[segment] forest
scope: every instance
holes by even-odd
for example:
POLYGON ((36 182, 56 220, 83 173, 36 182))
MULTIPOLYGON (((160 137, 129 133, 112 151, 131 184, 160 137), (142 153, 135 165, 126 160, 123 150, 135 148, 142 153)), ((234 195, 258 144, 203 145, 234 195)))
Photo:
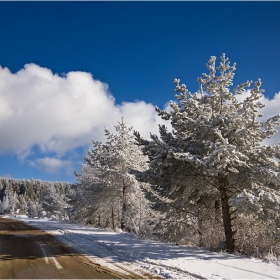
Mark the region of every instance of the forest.
POLYGON ((92 141, 92 145, 79 172, 75 171, 77 183, 73 184, 58 182, 44 182, 37 180, 0 179, 0 213, 25 214, 33 218, 45 218, 64 220, 96 227, 128 232, 138 236, 177 244, 203 247, 214 251, 237 252, 242 254, 264 258, 268 255, 280 257, 280 145, 263 145, 264 140, 271 137, 277 132, 276 128, 280 125, 280 115, 267 119, 260 112, 264 106, 261 102, 262 93, 261 80, 254 82, 248 81, 233 87, 235 64, 231 66, 224 54, 216 67, 216 57, 211 57, 207 64, 208 74, 204 74, 198 80, 200 92, 190 93, 185 84, 181 84, 179 79, 174 79, 176 101, 170 101, 170 112, 155 108, 161 118, 166 121, 166 125, 159 125, 159 135, 151 134, 149 139, 144 139, 136 129, 127 126, 124 117, 115 126, 115 131, 104 130, 106 142, 92 141), (172 130, 167 130, 170 125, 172 130))

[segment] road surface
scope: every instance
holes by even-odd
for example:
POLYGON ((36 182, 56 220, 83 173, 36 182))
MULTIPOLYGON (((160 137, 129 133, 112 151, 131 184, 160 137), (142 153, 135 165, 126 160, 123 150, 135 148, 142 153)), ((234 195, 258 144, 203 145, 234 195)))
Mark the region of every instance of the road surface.
POLYGON ((53 236, 41 230, 19 221, 8 219, 4 219, 0 217, 0 279, 121 279, 138 279, 142 277, 132 272, 129 274, 124 275, 118 271, 114 271, 95 263, 91 260, 76 252, 71 248, 55 239, 53 236))

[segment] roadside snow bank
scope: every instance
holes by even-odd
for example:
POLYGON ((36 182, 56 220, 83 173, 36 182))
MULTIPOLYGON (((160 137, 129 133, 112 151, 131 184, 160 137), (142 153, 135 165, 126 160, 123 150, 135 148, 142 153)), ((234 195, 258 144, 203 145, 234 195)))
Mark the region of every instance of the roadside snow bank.
POLYGON ((74 248, 75 250, 92 258, 97 258, 101 265, 114 266, 109 268, 114 269, 126 269, 133 270, 137 273, 142 274, 147 270, 151 272, 167 279, 192 279, 196 278, 205 279, 280 279, 280 266, 276 264, 262 262, 261 260, 244 258, 244 257, 213 252, 194 247, 172 245, 145 239, 139 238, 128 233, 108 231, 64 222, 50 221, 43 219, 30 219, 25 216, 17 216, 15 219, 21 220, 29 224, 37 227, 54 235, 61 241, 74 248))

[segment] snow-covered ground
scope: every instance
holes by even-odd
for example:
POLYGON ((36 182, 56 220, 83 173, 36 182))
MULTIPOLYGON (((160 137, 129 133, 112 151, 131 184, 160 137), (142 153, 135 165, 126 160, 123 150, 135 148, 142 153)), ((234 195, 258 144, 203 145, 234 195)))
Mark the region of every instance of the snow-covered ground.
POLYGON ((130 234, 121 232, 115 232, 63 222, 51 221, 44 219, 30 219, 25 216, 17 216, 16 219, 21 220, 29 224, 37 227, 54 235, 61 241, 72 247, 80 253, 94 259, 94 261, 124 273, 126 269, 143 275, 147 271, 167 279, 240 279, 280 279, 280 264, 266 263, 257 259, 250 259, 239 256, 213 252, 194 247, 172 245, 136 237, 130 234))

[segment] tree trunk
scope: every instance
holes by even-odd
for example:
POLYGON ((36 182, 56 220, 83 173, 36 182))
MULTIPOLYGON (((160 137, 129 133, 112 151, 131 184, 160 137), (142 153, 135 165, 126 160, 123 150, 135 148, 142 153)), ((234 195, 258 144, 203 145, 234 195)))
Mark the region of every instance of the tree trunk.
POLYGON ((140 205, 139 213, 139 217, 138 230, 138 234, 142 235, 141 234, 141 230, 142 216, 142 201, 140 196, 140 203, 139 207, 140 205))
POLYGON ((217 227, 220 219, 220 208, 219 201, 217 200, 215 200, 215 207, 214 205, 215 209, 215 221, 217 225, 217 227))
POLYGON ((98 227, 101 228, 101 215, 99 213, 98 218, 98 227))
POLYGON ((234 236, 235 232, 232 230, 232 226, 231 221, 232 221, 231 216, 229 203, 229 199, 227 193, 226 187, 228 183, 225 179, 222 184, 219 186, 219 190, 221 198, 222 210, 223 223, 224 227, 226 241, 227 251, 232 254, 235 250, 235 241, 234 236))
POLYGON ((197 223, 198 229, 198 242, 199 246, 198 244, 199 247, 203 247, 202 229, 202 219, 200 211, 198 209, 197 216, 197 221, 198 225, 197 223))
POLYGON ((122 209, 121 224, 121 230, 125 230, 126 226, 125 225, 125 215, 127 210, 126 199, 126 188, 125 184, 123 184, 123 188, 122 193, 123 191, 122 195, 123 195, 122 199, 123 199, 122 205, 122 209))
POLYGON ((114 216, 114 209, 112 205, 112 214, 111 212, 112 220, 112 225, 114 231, 115 229, 114 216))

